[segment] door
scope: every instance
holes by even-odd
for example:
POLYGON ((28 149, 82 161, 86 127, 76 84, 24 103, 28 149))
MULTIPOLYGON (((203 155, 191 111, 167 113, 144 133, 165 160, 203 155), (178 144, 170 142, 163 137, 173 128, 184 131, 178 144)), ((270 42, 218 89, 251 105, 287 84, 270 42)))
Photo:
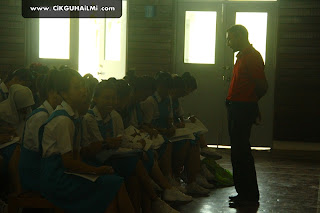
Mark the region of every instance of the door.
POLYGON ((122 14, 121 18, 106 18, 103 23, 102 27, 100 40, 99 69, 98 75, 99 80, 103 79, 107 79, 111 77, 114 77, 118 79, 122 79, 125 75, 126 71, 127 37, 127 1, 122 1, 122 14))
POLYGON ((208 134, 206 135, 207 139, 210 144, 218 144, 219 138, 222 132, 222 123, 223 97, 223 91, 222 68, 224 65, 224 32, 222 20, 222 4, 204 3, 186 3, 180 2, 178 4, 176 58, 176 65, 175 69, 178 74, 188 72, 196 78, 198 83, 198 89, 193 93, 187 97, 181 100, 185 113, 196 115, 205 123, 209 130, 208 134))
MULTIPOLYGON (((242 2, 208 3, 178 3, 177 36, 176 72, 179 74, 188 71, 196 77, 199 89, 184 100, 183 103, 186 112, 190 111, 202 120, 208 128, 209 132, 206 136, 208 144, 230 145, 227 126, 227 113, 224 104, 232 75, 232 69, 235 62, 235 55, 232 51, 226 44, 226 30, 234 24, 241 24, 247 27, 249 34, 249 40, 253 45, 262 55, 265 61, 265 71, 269 85, 269 89, 267 94, 259 103, 263 121, 261 125, 252 127, 251 144, 254 146, 272 146, 273 126, 273 109, 274 89, 275 73, 276 39, 276 2, 258 2, 254 3, 242 2), (195 64, 186 63, 186 55, 180 54, 186 51, 186 44, 178 40, 186 37, 185 35, 188 31, 188 26, 182 21, 187 20, 187 15, 189 10, 194 11, 217 11, 216 29, 215 64, 195 64)), ((212 21, 208 20, 203 25, 198 24, 200 29, 212 25, 212 21)), ((192 54, 197 54, 197 51, 192 54)))

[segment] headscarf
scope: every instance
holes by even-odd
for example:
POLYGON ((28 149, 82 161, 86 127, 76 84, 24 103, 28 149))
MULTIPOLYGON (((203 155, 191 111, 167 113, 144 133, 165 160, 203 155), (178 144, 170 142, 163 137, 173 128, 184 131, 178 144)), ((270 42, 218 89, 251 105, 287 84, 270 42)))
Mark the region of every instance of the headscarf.
POLYGON ((19 114, 18 110, 24 108, 28 108, 27 110, 27 114, 31 113, 31 107, 34 103, 33 95, 32 94, 31 90, 27 87, 17 84, 15 84, 10 87, 8 99, 0 103, 0 120, 1 120, 8 123, 12 125, 16 128, 18 135, 23 131, 24 121, 26 116, 23 116, 20 112, 19 114))

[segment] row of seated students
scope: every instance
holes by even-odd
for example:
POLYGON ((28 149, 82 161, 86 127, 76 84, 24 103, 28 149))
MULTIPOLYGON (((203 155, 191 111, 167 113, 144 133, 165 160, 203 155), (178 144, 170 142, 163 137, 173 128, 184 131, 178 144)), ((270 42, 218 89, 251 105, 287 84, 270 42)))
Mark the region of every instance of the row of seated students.
MULTIPOLYGON (((179 212, 166 203, 171 201, 192 202, 192 195, 206 196, 214 186, 207 181, 214 177, 208 169, 200 164, 200 154, 221 158, 212 149, 208 148, 203 134, 196 134, 194 139, 185 139, 173 142, 169 140, 175 133, 177 128, 185 128, 185 118, 179 99, 193 92, 197 87, 196 80, 188 73, 178 76, 163 72, 158 72, 154 78, 146 76, 138 77, 131 73, 121 80, 112 78, 99 82, 89 74, 82 77, 76 70, 63 66, 58 69, 47 70, 37 76, 37 81, 33 82, 33 77, 27 69, 21 69, 9 74, 1 84, 0 111, 0 145, 1 176, 9 182, 7 192, 16 190, 13 185, 19 181, 23 191, 32 191, 41 192, 42 196, 66 212, 78 213, 93 212, 119 212, 124 213, 137 212, 179 212), (127 133, 130 128, 134 133, 127 133), (180 177, 185 181, 182 185, 180 177), (38 107, 31 110, 34 105, 38 107)), ((189 117, 190 122, 196 122, 196 117, 189 117)))

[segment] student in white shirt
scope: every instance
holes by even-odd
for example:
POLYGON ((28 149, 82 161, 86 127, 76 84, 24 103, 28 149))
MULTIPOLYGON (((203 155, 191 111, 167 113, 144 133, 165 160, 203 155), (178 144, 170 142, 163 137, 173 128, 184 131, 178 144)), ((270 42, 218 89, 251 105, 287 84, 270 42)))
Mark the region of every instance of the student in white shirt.
MULTIPOLYGON (((214 187, 214 185, 210 184, 205 177, 201 175, 200 148, 198 140, 189 140, 187 141, 175 142, 173 146, 174 157, 173 158, 173 166, 174 170, 176 170, 185 164, 186 169, 189 179, 193 179, 201 187, 209 189, 214 187)), ((174 75, 173 80, 171 91, 173 114, 174 125, 178 128, 185 128, 185 125, 183 115, 183 111, 179 99, 184 95, 185 91, 185 83, 180 76, 174 75)), ((198 191, 194 189, 200 188, 195 186, 196 187, 187 187, 192 191, 198 191)), ((178 176, 180 174, 175 174, 178 176)))
POLYGON ((40 90, 41 99, 45 100, 42 105, 33 111, 28 117, 26 123, 22 141, 21 144, 21 151, 19 165, 19 172, 21 184, 23 189, 27 191, 40 191, 40 187, 39 183, 40 179, 40 166, 41 156, 39 152, 38 134, 41 126, 45 123, 48 118, 53 112, 57 105, 61 104, 62 100, 61 96, 57 93, 56 86, 61 79, 57 78, 62 76, 58 72, 58 70, 54 69, 49 72, 49 76, 48 74, 41 83, 40 90))
MULTIPOLYGON (((183 97, 187 96, 193 92, 197 89, 197 84, 196 80, 189 72, 185 72, 181 77, 185 85, 185 90, 179 93, 177 98, 183 97)), ((200 134, 196 135, 197 142, 199 143, 201 150, 201 154, 205 156, 209 156, 214 159, 217 160, 222 158, 221 156, 214 151, 214 149, 208 147, 203 134, 200 134)), ((196 119, 195 118, 194 116, 191 116, 189 119, 194 123, 196 119)), ((181 108, 181 103, 179 107, 181 108)))
POLYGON ((15 84, 19 84, 24 86, 29 87, 31 86, 32 78, 32 77, 31 73, 29 69, 22 68, 9 73, 7 77, 0 83, 0 102, 1 102, 7 99, 8 97, 10 87, 15 84))
MULTIPOLYGON (((144 117, 144 123, 152 128, 153 126, 162 134, 170 138, 175 132, 175 127, 173 124, 173 118, 172 101, 169 95, 169 91, 172 85, 172 78, 169 73, 159 72, 155 78, 157 91, 153 95, 149 97, 141 103, 144 117)), ((207 195, 210 191, 196 184, 196 176, 198 168, 194 166, 189 166, 194 164, 194 161, 200 158, 200 154, 192 152, 191 153, 190 142, 186 140, 171 143, 167 143, 164 145, 169 145, 170 154, 164 156, 163 158, 160 153, 159 165, 162 170, 164 175, 166 175, 170 183, 175 186, 179 187, 180 185, 174 178, 173 171, 176 175, 178 172, 178 165, 183 166, 185 163, 188 176, 188 183, 186 188, 188 193, 191 194, 207 195), (186 162, 186 159, 193 159, 192 162, 186 162), (161 162, 167 163, 165 165, 161 162)), ((199 170, 200 168, 200 161, 199 163, 199 170)))
POLYGON ((67 212, 76 213, 99 212, 110 212, 133 213, 134 211, 132 204, 129 198, 121 177, 111 174, 114 172, 112 168, 105 166, 97 167, 91 166, 83 162, 80 155, 81 131, 81 120, 80 122, 78 111, 86 98, 86 92, 83 85, 83 80, 77 71, 67 68, 58 72, 63 76, 62 80, 57 83, 56 87, 59 94, 63 99, 62 103, 55 110, 44 125, 40 128, 39 135, 39 145, 42 155, 40 185, 41 192, 44 197, 57 206, 67 212), (78 176, 64 172, 70 172, 100 175, 98 179, 94 182, 78 176))
POLYGON ((10 140, 7 136, 7 140, 1 141, 2 147, 0 150, 0 154, 4 160, 4 165, 3 172, 5 175, 9 175, 10 184, 14 187, 18 186, 19 180, 19 176, 16 171, 17 171, 15 163, 18 161, 20 153, 20 146, 16 143, 12 142, 18 142, 22 136, 23 129, 25 124, 25 119, 27 115, 31 112, 31 107, 34 103, 32 93, 29 88, 18 84, 10 86, 8 99, 0 103, 0 129, 6 130, 0 132, 7 134, 10 138, 10 140))
MULTIPOLYGON (((171 76, 169 73, 159 72, 156 77, 156 91, 153 95, 148 97, 145 101, 141 102, 141 107, 143 114, 143 120, 144 128, 149 134, 153 136, 157 136, 157 134, 161 134, 166 137, 170 137, 175 134, 175 129, 172 123, 172 105, 171 100, 169 96, 169 90, 171 82, 171 76)), ((171 183, 173 183, 172 164, 172 144, 167 141, 157 150, 158 155, 158 159, 159 165, 164 175, 168 178, 171 183)))
MULTIPOLYGON (((91 142, 96 142, 101 144, 106 144, 106 146, 113 149, 122 146, 121 138, 115 137, 124 130, 121 116, 113 109, 116 105, 117 101, 117 91, 115 82, 109 80, 100 82, 96 87, 93 99, 94 104, 94 108, 90 110, 85 117, 85 120, 87 124, 86 128, 91 142)), ((118 173, 127 178, 134 175, 137 177, 141 187, 140 190, 143 190, 142 194, 147 194, 152 203, 152 212, 161 209, 161 212, 177 212, 164 202, 159 199, 152 186, 150 177, 149 176, 138 156, 132 156, 130 157, 125 157, 118 159, 113 159, 110 163, 118 173)), ((142 205, 144 211, 149 212, 145 209, 148 206, 142 205)))
MULTIPOLYGON (((136 77, 132 79, 131 83, 133 90, 133 94, 131 102, 128 108, 128 113, 127 113, 129 124, 140 130, 144 131, 143 117, 143 113, 141 109, 140 102, 145 100, 149 96, 153 94, 153 78, 148 77, 144 76, 142 77, 136 77)), ((192 201, 192 196, 187 196, 171 185, 163 174, 159 167, 157 159, 154 159, 154 162, 151 168, 151 171, 148 170, 150 175, 153 179, 160 187, 164 189, 163 199, 165 200, 174 198, 180 201, 192 201)), ((148 153, 154 150, 150 150, 146 153, 148 153)))

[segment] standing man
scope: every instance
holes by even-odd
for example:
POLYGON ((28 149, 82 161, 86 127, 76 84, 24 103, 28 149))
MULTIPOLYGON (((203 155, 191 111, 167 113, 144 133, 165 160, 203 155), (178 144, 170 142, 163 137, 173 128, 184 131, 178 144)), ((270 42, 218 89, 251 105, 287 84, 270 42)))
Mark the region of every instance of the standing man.
POLYGON ((237 55, 237 60, 233 70, 233 74, 226 102, 228 114, 228 127, 231 145, 231 158, 233 169, 233 175, 235 187, 238 195, 229 197, 230 201, 229 206, 235 208, 246 206, 259 206, 259 193, 255 168, 254 161, 251 151, 251 146, 249 140, 252 126, 260 115, 258 106, 258 102, 266 93, 268 86, 264 71, 264 62, 259 52, 251 46, 248 40, 248 31, 243 25, 235 25, 227 30, 227 45, 235 52, 240 51, 237 55))

